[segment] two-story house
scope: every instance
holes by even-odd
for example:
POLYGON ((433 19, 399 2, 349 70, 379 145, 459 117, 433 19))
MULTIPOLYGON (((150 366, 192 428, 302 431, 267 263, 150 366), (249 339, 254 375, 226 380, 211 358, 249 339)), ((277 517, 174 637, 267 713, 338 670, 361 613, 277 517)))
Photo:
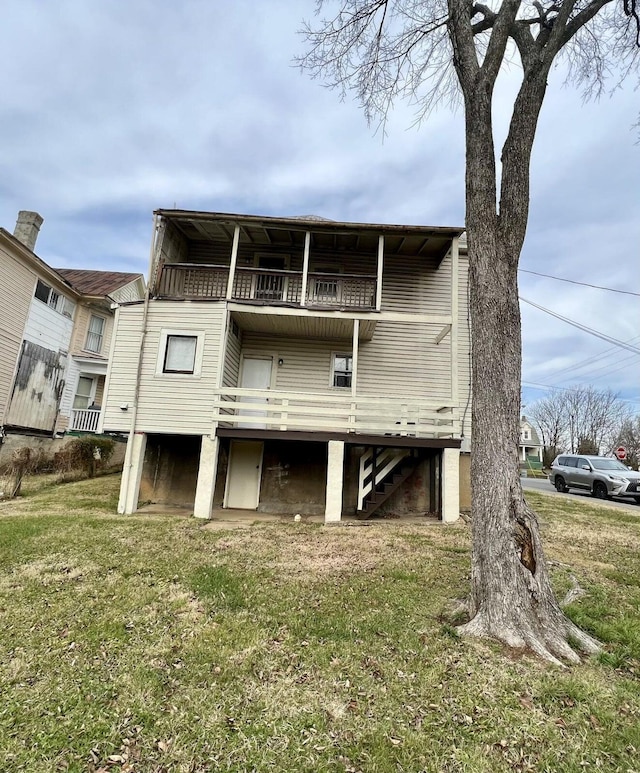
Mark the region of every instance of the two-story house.
POLYGON ((112 307, 121 302, 143 297, 146 285, 141 274, 113 272, 53 269, 37 256, 34 250, 42 219, 36 212, 21 211, 13 235, 0 227, 0 415, 0 431, 52 435, 71 429, 96 432, 99 418, 99 405, 105 377, 114 313, 112 307))
POLYGON ((521 464, 532 464, 537 468, 541 467, 543 459, 543 446, 539 438, 535 428, 528 420, 526 416, 522 416, 520 422, 519 460, 521 464))
POLYGON ((199 517, 208 518, 216 507, 254 509, 268 512, 322 514, 331 522, 351 513, 365 518, 378 511, 434 513, 449 521, 458 518, 460 446, 470 431, 469 333, 466 252, 458 245, 463 228, 359 224, 311 218, 286 218, 168 210, 156 212, 148 298, 118 307, 116 324, 106 390, 103 430, 129 433, 118 511, 135 512, 140 500, 186 505, 199 517))

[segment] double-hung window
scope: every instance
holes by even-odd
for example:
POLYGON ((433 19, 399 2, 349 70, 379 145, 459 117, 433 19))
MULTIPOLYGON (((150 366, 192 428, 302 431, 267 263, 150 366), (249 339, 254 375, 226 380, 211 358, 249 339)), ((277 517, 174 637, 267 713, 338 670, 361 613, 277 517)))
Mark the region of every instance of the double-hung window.
POLYGON ((352 355, 337 353, 333 355, 332 372, 332 387, 350 388, 352 383, 352 355))
POLYGON ((104 328, 105 321, 102 317, 91 315, 85 346, 85 350, 96 353, 100 352, 102 348, 104 328))

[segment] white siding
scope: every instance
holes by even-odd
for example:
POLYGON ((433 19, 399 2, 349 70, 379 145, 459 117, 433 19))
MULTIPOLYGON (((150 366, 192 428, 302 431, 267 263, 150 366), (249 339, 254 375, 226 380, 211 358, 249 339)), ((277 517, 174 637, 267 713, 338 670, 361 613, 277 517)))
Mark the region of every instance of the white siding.
POLYGON ((137 279, 110 293, 109 294, 112 299, 118 303, 124 303, 143 299, 144 294, 144 287, 141 279, 137 279))
MULTIPOLYGON (((178 303, 155 301, 150 304, 143 356, 136 430, 143 432, 166 432, 180 434, 204 434, 212 430, 212 392, 217 386, 219 357, 225 310, 225 303, 178 303), (156 374, 156 370, 162 329, 180 330, 186 333, 204 331, 201 376, 173 374, 156 374)), ((142 332, 143 304, 121 307, 110 371, 104 425, 106 431, 129 431, 134 400, 138 358, 142 332), (128 404, 129 408, 126 412, 120 409, 120 404, 128 404)))
POLYGON ((73 326, 73 321, 34 297, 31 303, 28 321, 24 333, 24 339, 48 349, 55 351, 69 351, 73 326))
POLYGON ((65 376, 65 388, 60 403, 60 415, 66 417, 70 417, 71 410, 80 371, 80 367, 73 357, 70 357, 68 362, 67 369, 65 376))

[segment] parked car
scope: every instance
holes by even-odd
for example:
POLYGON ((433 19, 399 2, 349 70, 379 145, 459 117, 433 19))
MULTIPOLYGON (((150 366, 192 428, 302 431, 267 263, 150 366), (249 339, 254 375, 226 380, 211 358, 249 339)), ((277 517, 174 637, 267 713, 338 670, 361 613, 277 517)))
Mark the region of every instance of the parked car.
POLYGON ((636 504, 640 504, 640 473, 628 468, 615 458, 597 456, 564 454, 557 457, 552 464, 549 479, 558 492, 566 492, 573 488, 591 491, 592 496, 602 499, 606 499, 613 496, 634 498, 636 504))

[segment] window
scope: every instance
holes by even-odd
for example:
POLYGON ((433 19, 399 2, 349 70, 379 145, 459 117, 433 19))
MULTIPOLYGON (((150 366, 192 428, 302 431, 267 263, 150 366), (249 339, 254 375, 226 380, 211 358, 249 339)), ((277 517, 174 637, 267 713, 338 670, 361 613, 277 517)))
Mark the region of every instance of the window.
POLYGON ((332 381, 332 387, 348 388, 352 386, 352 356, 349 354, 333 354, 332 381))
POLYGON ((197 342, 198 340, 197 336, 177 335, 168 335, 166 339, 166 344, 163 369, 163 373, 173 373, 194 374, 197 342))
POLYGON ((40 280, 38 279, 35 292, 35 298, 36 298, 45 303, 48 303, 49 297, 50 291, 51 293, 51 288, 40 280))
POLYGON ((179 329, 171 329, 163 328, 160 332, 160 337, 155 370, 156 377, 167 378, 183 378, 184 376, 197 377, 201 375, 205 334, 203 330, 179 329))
POLYGON ((523 432, 523 436, 524 440, 528 440, 530 439, 529 434, 529 430, 524 430, 523 432))
POLYGON ((92 401, 92 394, 94 381, 93 378, 85 377, 81 376, 78 381, 76 393, 74 398, 73 407, 74 410, 83 410, 87 409, 92 401))
POLYGON ((98 353, 102 350, 104 325, 105 321, 104 318, 93 315, 91 315, 85 346, 85 350, 98 353))
POLYGON ((76 305, 70 300, 53 289, 48 285, 40 280, 37 281, 34 297, 36 298, 63 315, 71 319, 76 305))

